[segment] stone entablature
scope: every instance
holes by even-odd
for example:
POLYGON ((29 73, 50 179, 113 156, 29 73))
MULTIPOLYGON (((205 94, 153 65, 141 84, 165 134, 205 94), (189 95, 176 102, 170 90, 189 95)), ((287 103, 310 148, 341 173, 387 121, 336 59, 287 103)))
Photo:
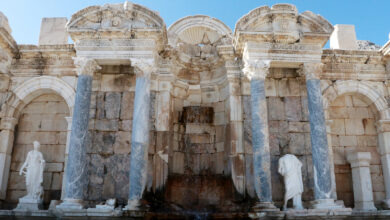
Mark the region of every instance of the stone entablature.
POLYGON ((62 158, 54 151, 43 152, 46 160, 53 161, 44 173, 44 191, 57 190, 57 195, 46 193, 45 201, 56 200, 51 207, 70 215, 99 215, 99 209, 87 210, 103 200, 115 198, 124 209, 115 213, 110 209, 104 214, 113 215, 145 208, 145 194, 156 195, 165 202, 176 203, 185 208, 213 206, 222 212, 270 211, 282 216, 276 207, 280 208, 283 202, 283 184, 276 168, 278 159, 287 154, 293 154, 302 162, 303 208, 314 208, 312 216, 321 215, 331 209, 338 210, 339 215, 350 215, 351 209, 345 209, 337 199, 351 202, 355 192, 339 183, 372 177, 372 193, 361 201, 370 203, 356 208, 364 211, 390 207, 390 111, 388 102, 390 95, 388 76, 390 63, 387 43, 380 51, 332 49, 322 49, 333 32, 333 26, 322 17, 309 11, 300 14, 295 6, 288 4, 258 7, 240 18, 236 25, 234 32, 220 20, 203 15, 188 16, 177 21, 167 29, 163 20, 156 12, 126 1, 122 4, 110 4, 88 7, 75 13, 65 26, 74 44, 50 45, 17 45, 12 38, 6 17, 0 12, 0 63, 0 200, 11 207, 6 198, 16 201, 25 189, 21 186, 7 186, 18 181, 13 173, 19 169, 18 161, 30 146, 24 141, 52 131, 59 131, 56 138, 45 137, 45 141, 61 150, 62 158), (55 118, 59 114, 58 124, 46 124, 42 111, 55 118), (351 149, 364 156, 364 166, 356 165, 359 157, 351 157, 351 149), (64 177, 49 186, 45 185, 52 175, 64 177), (43 109, 35 103, 44 103, 54 109, 43 109), (67 112, 55 109, 67 105, 67 112), (352 168, 346 167, 347 161, 353 164, 352 168))

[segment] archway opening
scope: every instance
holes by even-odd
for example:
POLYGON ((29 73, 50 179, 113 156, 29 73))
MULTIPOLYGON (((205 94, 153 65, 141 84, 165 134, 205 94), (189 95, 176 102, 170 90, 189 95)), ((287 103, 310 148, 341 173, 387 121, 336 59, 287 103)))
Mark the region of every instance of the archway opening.
POLYGON ((370 173, 372 182, 374 201, 376 205, 380 205, 381 201, 385 198, 385 191, 381 160, 378 150, 378 136, 376 126, 376 122, 380 117, 373 103, 366 96, 354 93, 352 94, 345 94, 336 98, 329 106, 328 113, 329 118, 332 122, 331 127, 331 143, 333 152, 334 170, 335 174, 337 198, 343 201, 346 207, 354 207, 353 179, 350 165, 347 160, 347 155, 351 152, 371 152, 370 173))
POLYGON ((70 115, 68 105, 62 97, 54 93, 45 93, 35 98, 22 109, 19 115, 18 123, 15 132, 15 137, 12 152, 10 171, 8 182, 6 201, 8 208, 14 208, 18 202, 18 199, 26 195, 26 186, 24 176, 19 176, 19 171, 26 158, 28 152, 33 149, 33 141, 37 140, 42 145, 40 149, 46 162, 43 176, 44 200, 44 204, 47 208, 51 200, 57 200, 61 199, 62 180, 65 164, 65 153, 67 137, 67 122, 65 118, 70 115))

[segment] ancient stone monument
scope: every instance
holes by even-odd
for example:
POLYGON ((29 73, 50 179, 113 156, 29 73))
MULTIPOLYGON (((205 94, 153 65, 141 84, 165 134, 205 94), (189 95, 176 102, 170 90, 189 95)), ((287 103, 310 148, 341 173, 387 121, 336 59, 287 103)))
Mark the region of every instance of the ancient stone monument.
POLYGON ((238 20, 233 30, 218 19, 203 15, 187 16, 167 26, 158 12, 127 1, 123 3, 91 6, 74 13, 70 18, 43 18, 38 45, 18 44, 14 39, 6 16, 0 12, 0 216, 86 217, 113 216, 163 218, 274 218, 278 219, 319 218, 360 218, 368 216, 388 219, 390 203, 390 67, 390 41, 382 46, 356 38, 354 26, 331 24, 314 9, 302 13, 292 4, 278 4, 255 8, 238 20), (30 150, 31 142, 39 140, 46 162, 44 171, 42 154, 30 150), (291 197, 295 209, 283 210, 291 197), (21 169, 26 173, 27 187, 19 173, 21 169), (25 195, 34 202, 27 205, 25 195), (29 206, 31 211, 19 209, 29 206), (37 208, 42 200, 42 210, 37 208), (331 48, 324 48, 328 41, 331 48))
POLYGON ((293 199, 293 208, 298 210, 303 209, 301 196, 303 192, 303 186, 301 168, 302 170, 302 164, 296 156, 289 154, 287 154, 282 157, 279 160, 278 172, 282 175, 284 179, 285 189, 285 194, 284 199, 283 210, 287 210, 287 204, 288 200, 293 199))
POLYGON ((27 191, 27 195, 19 199, 18 205, 16 209, 21 210, 38 210, 42 204, 43 190, 43 174, 45 166, 45 161, 42 154, 39 150, 40 150, 40 143, 37 141, 33 141, 34 150, 28 152, 26 159, 21 168, 18 175, 24 175, 25 177, 26 187, 27 191))

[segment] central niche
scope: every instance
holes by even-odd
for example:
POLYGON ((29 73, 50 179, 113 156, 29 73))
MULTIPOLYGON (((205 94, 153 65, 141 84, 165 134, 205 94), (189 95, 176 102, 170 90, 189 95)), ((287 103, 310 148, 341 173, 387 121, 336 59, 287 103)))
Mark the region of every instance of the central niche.
POLYGON ((225 168, 227 158, 224 149, 217 149, 217 136, 219 136, 218 126, 214 125, 214 108, 205 106, 186 106, 178 113, 178 122, 174 126, 174 142, 172 164, 172 168, 169 174, 165 196, 167 202, 172 203, 185 210, 214 211, 226 207, 231 203, 234 192, 230 175, 226 175, 225 168))
POLYGON ((215 173, 215 164, 211 161, 216 161, 215 136, 215 127, 212 125, 214 112, 212 107, 190 106, 192 107, 184 107, 179 122, 182 127, 184 132, 179 140, 179 144, 184 152, 184 173, 189 175, 193 174, 197 175, 202 174, 210 174, 215 173))

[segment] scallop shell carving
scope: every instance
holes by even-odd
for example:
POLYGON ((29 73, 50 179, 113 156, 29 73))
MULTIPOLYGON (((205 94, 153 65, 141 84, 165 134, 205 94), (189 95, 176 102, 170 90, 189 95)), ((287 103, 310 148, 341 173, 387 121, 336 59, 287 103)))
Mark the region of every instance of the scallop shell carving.
POLYGON ((217 32, 205 27, 193 27, 191 28, 185 29, 184 31, 179 34, 179 39, 184 42, 190 44, 211 44, 217 41, 218 41, 221 36, 217 32))

